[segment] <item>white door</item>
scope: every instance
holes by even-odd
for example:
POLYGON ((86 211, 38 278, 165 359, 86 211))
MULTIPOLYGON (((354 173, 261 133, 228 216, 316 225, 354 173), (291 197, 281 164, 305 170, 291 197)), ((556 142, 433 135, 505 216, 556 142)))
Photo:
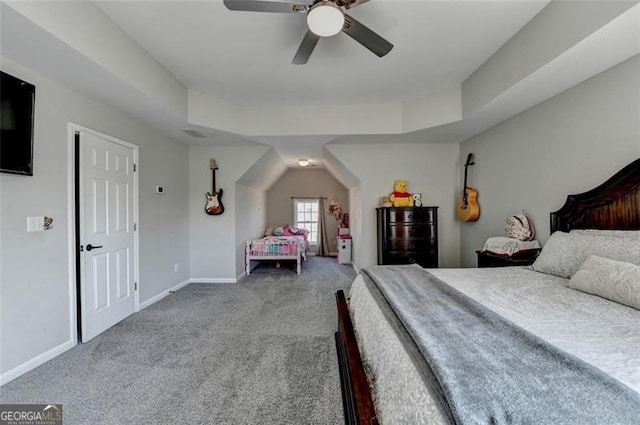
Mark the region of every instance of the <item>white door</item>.
POLYGON ((79 146, 79 203, 81 262, 81 309, 82 341, 86 342, 125 318, 134 312, 136 308, 134 280, 135 273, 134 226, 134 161, 137 153, 135 146, 118 143, 81 130, 79 146))

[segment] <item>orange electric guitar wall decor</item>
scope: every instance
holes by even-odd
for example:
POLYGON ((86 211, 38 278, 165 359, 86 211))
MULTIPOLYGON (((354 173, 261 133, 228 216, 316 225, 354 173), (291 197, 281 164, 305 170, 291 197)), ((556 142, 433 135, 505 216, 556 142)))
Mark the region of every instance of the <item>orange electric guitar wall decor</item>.
POLYGON ((206 194, 206 201, 205 210, 206 214, 211 215, 221 215, 224 211, 224 207, 222 203, 222 198, 223 190, 216 191, 215 173, 218 168, 217 164, 215 159, 210 159, 210 167, 212 171, 212 192, 206 194))
POLYGON ((474 222, 478 220, 480 215, 479 205, 477 201, 478 193, 476 189, 467 186, 467 167, 476 164, 473 161, 473 154, 469 153, 466 160, 465 166, 464 188, 462 194, 462 198, 457 211, 457 216, 460 221, 468 222, 469 221, 474 222))

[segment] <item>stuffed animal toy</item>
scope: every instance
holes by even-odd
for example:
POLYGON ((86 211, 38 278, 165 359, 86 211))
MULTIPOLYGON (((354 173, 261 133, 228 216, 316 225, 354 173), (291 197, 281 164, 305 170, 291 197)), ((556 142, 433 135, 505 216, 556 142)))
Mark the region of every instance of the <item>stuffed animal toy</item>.
POLYGON ((531 220, 527 215, 524 209, 521 214, 515 215, 507 218, 505 229, 508 236, 512 238, 516 238, 523 241, 532 241, 535 237, 535 229, 531 220))
POLYGON ((342 212, 340 203, 336 200, 332 200, 329 206, 328 212, 333 215, 338 223, 338 228, 345 228, 349 226, 345 224, 344 219, 347 214, 342 212))
POLYGON ((384 208, 392 207, 393 205, 388 196, 385 196, 381 198, 381 207, 386 207, 384 208))
POLYGON ((394 207, 411 207, 415 204, 413 199, 412 194, 407 192, 407 188, 408 184, 406 180, 396 180, 394 183, 394 191, 389 198, 392 203, 394 207))
POLYGON ((412 197, 413 197, 415 207, 422 207, 422 194, 420 193, 413 193, 412 197))

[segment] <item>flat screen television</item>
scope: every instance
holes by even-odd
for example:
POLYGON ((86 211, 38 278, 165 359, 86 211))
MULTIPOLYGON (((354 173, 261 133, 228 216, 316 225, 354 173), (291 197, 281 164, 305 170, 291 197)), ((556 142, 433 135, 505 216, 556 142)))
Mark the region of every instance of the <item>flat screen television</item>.
POLYGON ((0 172, 33 176, 33 136, 35 93, 35 86, 10 75, 0 71, 0 172))

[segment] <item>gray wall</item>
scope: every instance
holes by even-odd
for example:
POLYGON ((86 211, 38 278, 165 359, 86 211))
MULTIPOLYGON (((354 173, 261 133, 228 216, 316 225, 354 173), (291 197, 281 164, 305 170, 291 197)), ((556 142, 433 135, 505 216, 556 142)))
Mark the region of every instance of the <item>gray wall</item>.
MULTIPOLYGON (((237 183, 257 161, 265 155, 269 148, 264 146, 194 146, 189 149, 189 214, 190 242, 188 251, 191 267, 191 281, 208 282, 236 282, 239 274, 238 266, 242 260, 237 259, 239 239, 247 237, 244 227, 245 207, 258 209, 258 205, 248 207, 247 186, 237 183), (209 163, 211 158, 215 158, 219 168, 216 174, 216 186, 223 189, 222 202, 225 208, 224 214, 216 216, 209 216, 204 211, 206 193, 212 190, 212 177, 209 163), (239 189, 241 193, 235 193, 239 189)), ((259 216, 265 212, 255 210, 252 219, 263 230, 264 219, 259 216)))
POLYGON ((0 235, 0 331, 2 343, 0 347, 0 374, 5 380, 74 345, 74 329, 75 301, 70 283, 72 274, 69 255, 69 232, 74 223, 70 222, 68 176, 69 169, 68 122, 74 123, 132 143, 140 147, 139 171, 140 207, 139 231, 140 249, 140 300, 141 304, 189 278, 188 245, 188 150, 130 117, 67 88, 35 72, 3 58, 2 70, 36 85, 36 98, 34 150, 34 177, 0 174, 1 214, 0 235), (54 228, 48 232, 26 233, 26 217, 44 215, 54 218, 54 228), (168 194, 161 197, 154 194, 154 186, 164 184, 168 194), (179 263, 179 271, 175 273, 172 266, 179 263))
MULTIPOLYGON (((362 241, 362 184, 358 182, 349 189, 349 200, 351 207, 352 205, 350 216, 350 231, 353 241, 362 241)), ((356 265, 356 266, 364 264, 361 258, 364 258, 362 252, 365 252, 361 249, 355 249, 352 244, 352 263, 356 265)))
POLYGON ((235 196, 236 208, 236 275, 240 276, 244 273, 245 267, 245 244, 246 240, 252 240, 260 237, 266 226, 266 194, 264 190, 238 184, 236 184, 236 192, 235 196))
POLYGON ((354 259, 357 268, 377 264, 376 237, 376 208, 380 206, 380 198, 389 195, 393 190, 394 179, 407 179, 409 192, 422 192, 424 206, 438 206, 439 235, 439 255, 441 267, 459 267, 460 239, 459 227, 455 218, 459 161, 459 145, 454 143, 444 144, 402 144, 390 142, 386 144, 364 145, 329 145, 325 148, 351 172, 360 183, 350 188, 351 213, 354 259))
POLYGON ((336 236, 337 232, 337 223, 333 216, 328 213, 329 203, 335 199, 340 203, 344 212, 349 212, 349 197, 347 189, 327 171, 322 169, 310 169, 306 170, 296 169, 290 169, 267 191, 267 225, 274 226, 280 226, 284 224, 293 224, 293 203, 291 197, 315 197, 322 196, 326 197, 325 204, 325 216, 327 227, 327 235, 329 239, 329 248, 331 252, 337 252, 336 236))
POLYGON ((140 221, 139 225, 140 237, 139 251, 141 268, 140 279, 140 296, 141 304, 178 283, 188 280, 190 276, 190 268, 188 252, 189 244, 188 187, 188 151, 185 145, 173 142, 161 136, 154 135, 147 138, 142 137, 128 140, 140 145, 139 177, 140 181, 140 221), (155 194, 155 188, 158 184, 164 186, 165 191, 163 196, 155 194), (178 271, 173 270, 177 263, 178 271))
POLYGON ((636 56, 514 117, 461 144, 460 159, 462 164, 468 152, 474 152, 476 165, 469 169, 469 185, 479 189, 480 221, 461 225, 462 265, 475 267, 476 261, 474 251, 481 248, 488 237, 504 235, 504 225, 506 218, 524 208, 530 213, 536 226, 539 240, 544 241, 549 235, 549 213, 561 208, 567 195, 586 191, 601 183, 625 165, 640 156, 640 58, 636 56))

